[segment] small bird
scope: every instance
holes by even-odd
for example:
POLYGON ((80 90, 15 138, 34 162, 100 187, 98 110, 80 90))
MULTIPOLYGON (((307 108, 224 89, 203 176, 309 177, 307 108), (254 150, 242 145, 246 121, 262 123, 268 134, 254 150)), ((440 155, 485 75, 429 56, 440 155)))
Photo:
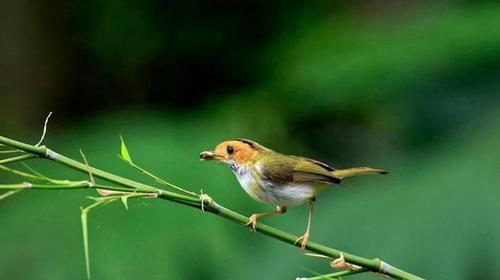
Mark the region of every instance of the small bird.
POLYGON ((259 218, 266 216, 286 213, 287 206, 300 205, 308 201, 309 205, 307 228, 304 234, 297 239, 295 243, 301 242, 301 251, 303 252, 309 239, 312 215, 316 194, 332 185, 339 185, 344 177, 374 174, 389 174, 385 170, 363 167, 344 169, 340 170, 319 161, 303 157, 286 155, 274 151, 261 145, 254 141, 240 138, 235 138, 223 142, 217 145, 214 151, 205 151, 200 154, 200 160, 212 160, 223 163, 232 169, 243 189, 254 199, 260 202, 276 205, 276 210, 253 214, 249 218, 247 225, 254 231, 259 218))

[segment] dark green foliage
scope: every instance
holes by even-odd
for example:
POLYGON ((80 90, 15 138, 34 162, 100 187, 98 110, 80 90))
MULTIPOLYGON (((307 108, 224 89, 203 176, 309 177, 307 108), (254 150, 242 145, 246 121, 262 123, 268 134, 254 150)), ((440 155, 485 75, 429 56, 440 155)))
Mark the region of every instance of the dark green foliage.
MULTIPOLYGON (((45 142, 55 149, 74 158, 81 158, 78 149, 83 148, 91 165, 149 183, 147 179, 118 158, 118 135, 123 135, 135 162, 172 183, 203 190, 228 207, 248 214, 271 207, 253 201, 242 191, 232 173, 222 166, 199 162, 198 154, 224 139, 238 137, 249 138, 284 153, 308 156, 340 168, 363 165, 391 170, 389 177, 349 179, 347 188, 332 188, 317 199, 311 240, 369 257, 376 256, 429 279, 492 279, 499 275, 498 258, 500 155, 500 63, 500 6, 493 1, 387 4, 311 2, 300 4, 241 3, 238 9, 228 3, 211 5, 189 0, 179 7, 154 1, 73 1, 47 13, 45 8, 32 8, 46 17, 45 33, 35 28, 42 40, 6 28, 2 37, 9 44, 0 44, 0 65, 5 69, 1 89, 0 134, 36 143, 45 113, 55 110, 45 142)), ((298 254, 296 249, 241 229, 208 215, 202 219, 197 211, 151 200, 129 200, 127 212, 119 202, 94 212, 88 221, 93 279, 288 279, 310 275, 309 270, 331 273, 327 263, 298 254)), ((89 190, 22 192, 0 201, 0 279, 81 279, 85 272, 79 206, 85 204, 89 190)), ((270 224, 296 234, 303 232, 307 207, 290 207, 285 215, 265 219, 270 224)), ((83 175, 42 162, 32 166, 48 176, 80 180, 83 175)), ((18 180, 0 172, 0 181, 18 184, 18 180)), ((373 276, 352 276, 361 280, 373 276)), ((3 13, 5 21, 12 14, 3 13)))

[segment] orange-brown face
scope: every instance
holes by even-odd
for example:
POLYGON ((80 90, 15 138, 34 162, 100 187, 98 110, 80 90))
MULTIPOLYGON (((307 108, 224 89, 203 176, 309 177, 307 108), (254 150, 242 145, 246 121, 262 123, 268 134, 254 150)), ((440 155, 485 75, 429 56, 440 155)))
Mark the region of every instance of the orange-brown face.
POLYGON ((213 160, 223 162, 229 161, 233 161, 239 164, 243 164, 253 159, 257 152, 257 151, 248 144, 241 141, 235 140, 228 140, 230 141, 225 141, 217 145, 214 151, 205 151, 200 154, 200 158, 203 160, 213 160))

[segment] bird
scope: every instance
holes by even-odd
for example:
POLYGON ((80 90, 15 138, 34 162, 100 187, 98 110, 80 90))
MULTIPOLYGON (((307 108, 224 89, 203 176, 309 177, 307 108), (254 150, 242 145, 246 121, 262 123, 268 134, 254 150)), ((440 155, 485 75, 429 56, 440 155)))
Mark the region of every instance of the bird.
POLYGON ((359 167, 344 169, 337 169, 320 161, 304 157, 282 154, 272 150, 252 140, 241 138, 233 138, 219 143, 213 151, 205 151, 200 153, 200 160, 210 160, 225 164, 232 170, 241 186, 249 196, 260 202, 277 206, 275 210, 252 214, 247 224, 255 232, 258 219, 266 216, 284 214, 289 206, 296 206, 308 203, 308 216, 306 232, 296 240, 295 245, 299 242, 301 252, 305 251, 310 235, 311 223, 315 200, 317 194, 333 185, 340 185, 345 177, 373 174, 388 174, 389 171, 367 167, 359 167))

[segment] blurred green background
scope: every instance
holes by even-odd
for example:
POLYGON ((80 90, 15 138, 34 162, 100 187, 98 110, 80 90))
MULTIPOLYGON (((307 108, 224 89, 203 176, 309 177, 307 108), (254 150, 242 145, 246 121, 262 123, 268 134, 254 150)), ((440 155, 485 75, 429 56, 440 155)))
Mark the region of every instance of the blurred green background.
MULTIPOLYGON (((346 181, 348 188, 332 188, 318 198, 312 229, 312 240, 366 257, 379 257, 403 269, 430 279, 499 279, 500 222, 500 4, 496 1, 215 1, 190 0, 174 3, 162 1, 72 1, 5 1, 0 4, 0 134, 36 144, 47 112, 54 111, 45 143, 58 152, 80 159, 78 150, 82 147, 93 166, 150 183, 117 158, 120 134, 124 136, 135 162, 164 178, 195 191, 204 190, 222 204, 246 215, 273 207, 249 199, 227 167, 198 161, 198 153, 227 138, 242 137, 253 139, 281 152, 316 158, 337 167, 370 166, 391 170, 391 176, 355 178, 346 181)), ((163 201, 132 200, 128 211, 118 203, 94 210, 89 217, 91 259, 93 279, 286 279, 330 272, 327 261, 301 255, 296 248, 248 231, 215 216, 163 201)), ((79 208, 92 202, 84 197, 96 194, 91 191, 25 191, 0 202, 0 279, 84 279, 85 271, 79 208)), ((305 229, 307 207, 292 207, 286 215, 266 218, 264 222, 298 235, 305 229)), ((86 176, 48 162, 31 162, 34 168, 56 178, 82 178, 86 176)), ((22 179, 0 172, 0 182, 18 182, 22 179)), ((371 279, 379 276, 361 275, 352 279, 371 279)))

